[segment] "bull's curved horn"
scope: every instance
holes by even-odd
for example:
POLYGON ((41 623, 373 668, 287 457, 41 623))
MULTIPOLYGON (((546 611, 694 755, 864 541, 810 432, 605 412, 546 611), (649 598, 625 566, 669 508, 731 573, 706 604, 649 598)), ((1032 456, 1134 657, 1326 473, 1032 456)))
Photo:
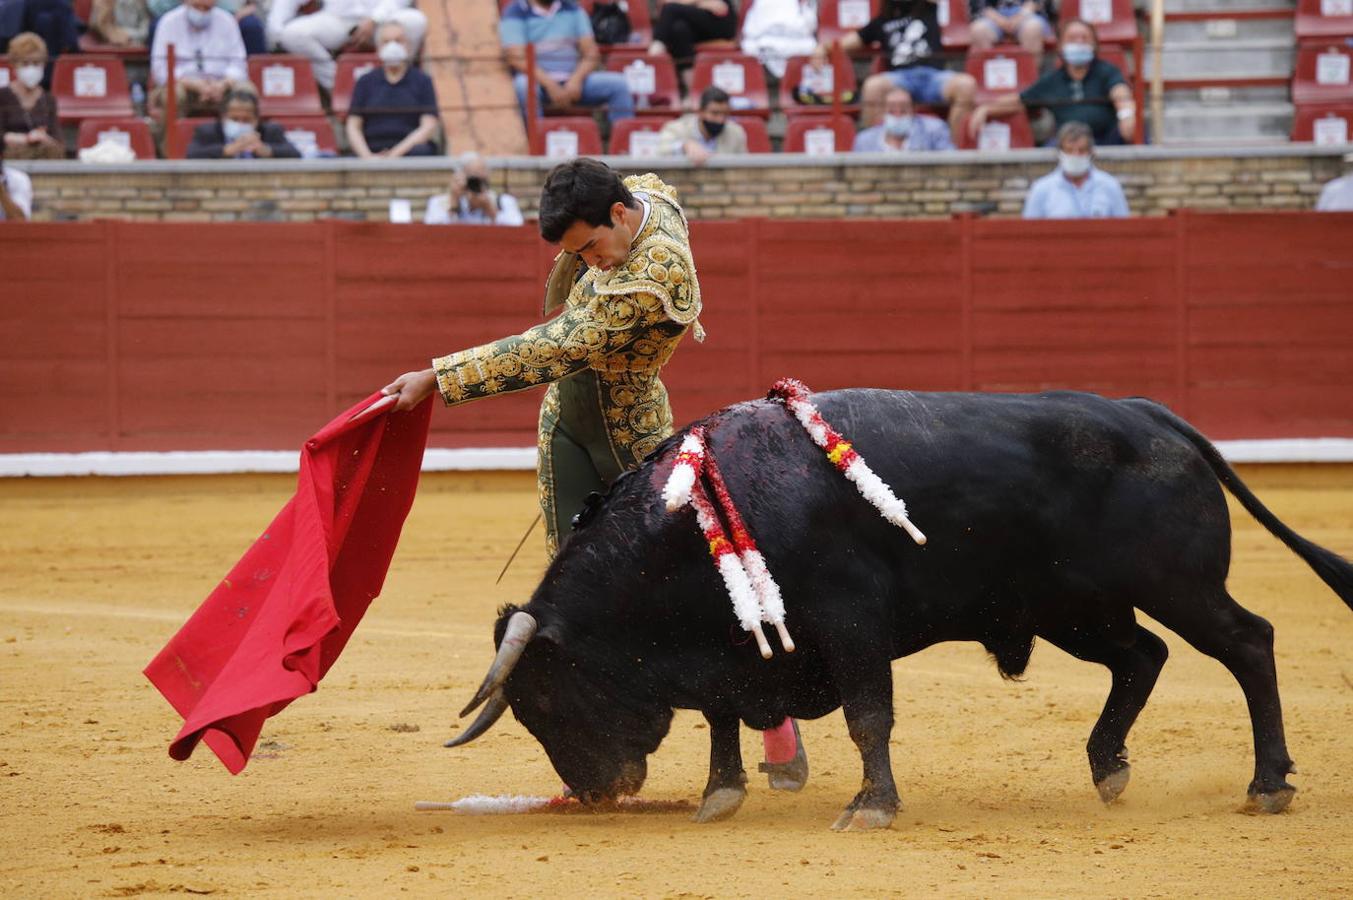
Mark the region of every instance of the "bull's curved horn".
POLYGON ((497 655, 479 688, 472 699, 460 713, 460 717, 465 717, 502 686, 521 656, 526 646, 534 635, 538 626, 536 619, 526 611, 518 610, 509 618, 497 655))
POLYGON ((452 748, 469 743, 490 729, 510 706, 501 689, 492 694, 487 704, 476 719, 466 730, 456 737, 445 742, 443 747, 452 748))

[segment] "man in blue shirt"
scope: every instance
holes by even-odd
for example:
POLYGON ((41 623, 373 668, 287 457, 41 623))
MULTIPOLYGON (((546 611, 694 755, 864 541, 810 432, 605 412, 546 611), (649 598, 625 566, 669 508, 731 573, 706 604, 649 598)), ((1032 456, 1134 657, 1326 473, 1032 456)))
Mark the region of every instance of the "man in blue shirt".
POLYGON ((526 110, 527 77, 525 48, 528 43, 536 45, 535 77, 539 86, 540 112, 546 104, 557 107, 606 105, 610 122, 632 117, 634 113, 633 100, 624 74, 598 71, 600 56, 588 16, 575 0, 514 0, 501 12, 500 39, 508 62, 515 71, 514 86, 524 115, 526 110))
POLYGON ((1048 219, 1126 217, 1130 214, 1124 193, 1118 181, 1112 176, 1094 167, 1092 163, 1093 139, 1091 129, 1085 123, 1072 121, 1062 126, 1057 136, 1059 166, 1057 170, 1035 181, 1028 192, 1023 209, 1023 217, 1027 219, 1048 219))
POLYGON ((858 132, 853 147, 853 152, 933 151, 954 150, 949 124, 933 116, 916 114, 911 96, 905 89, 894 87, 885 95, 884 116, 882 123, 858 132))

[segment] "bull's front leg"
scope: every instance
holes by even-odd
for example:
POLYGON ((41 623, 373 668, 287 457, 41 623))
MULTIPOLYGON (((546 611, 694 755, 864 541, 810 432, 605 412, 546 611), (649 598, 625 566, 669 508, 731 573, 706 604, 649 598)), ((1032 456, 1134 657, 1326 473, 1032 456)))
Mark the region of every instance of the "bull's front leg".
POLYGON ((843 691, 843 711, 851 738, 859 750, 863 764, 863 787, 831 828, 837 831, 853 831, 889 827, 896 816, 900 801, 891 769, 889 743, 893 721, 891 668, 885 663, 879 671, 864 675, 859 670, 843 691))
POLYGON ((722 820, 730 817, 739 809, 745 798, 747 777, 743 767, 739 737, 740 722, 736 715, 716 715, 705 712, 705 716, 710 728, 711 747, 709 777, 701 805, 693 817, 695 822, 703 823, 722 820))

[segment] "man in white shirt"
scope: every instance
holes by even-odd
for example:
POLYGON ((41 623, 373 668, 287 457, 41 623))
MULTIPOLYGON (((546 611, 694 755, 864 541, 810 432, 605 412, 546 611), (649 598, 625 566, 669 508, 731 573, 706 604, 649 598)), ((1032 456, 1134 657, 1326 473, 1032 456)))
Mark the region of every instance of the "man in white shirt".
POLYGON ((494 192, 489 187, 489 170, 484 160, 477 153, 467 153, 461 157, 461 165, 452 178, 450 193, 435 195, 429 198, 423 220, 424 224, 489 224, 509 226, 523 225, 524 220, 517 201, 511 194, 494 192))
POLYGON ((223 96, 231 89, 249 90, 245 48, 235 16, 216 7, 216 0, 186 0, 183 4, 166 13, 157 24, 151 55, 152 80, 159 86, 160 94, 151 105, 159 106, 168 77, 168 47, 173 44, 176 53, 175 77, 180 116, 216 115, 223 96))
POLYGON ((1316 211, 1353 211, 1353 152, 1344 156, 1346 174, 1327 183, 1323 188, 1320 194, 1315 207, 1316 211))
POLYGON ((1126 217, 1130 214, 1123 190, 1116 178, 1092 166, 1093 135, 1088 125, 1078 121, 1066 122, 1059 130, 1057 140, 1059 165, 1056 170, 1034 182, 1027 194, 1022 215, 1027 219, 1054 219, 1126 217))
POLYGON ((269 40, 280 45, 286 52, 310 58, 316 82, 327 90, 332 90, 336 71, 336 63, 332 54, 345 46, 355 48, 367 46, 371 43, 379 26, 387 22, 396 22, 401 25, 410 44, 411 58, 416 58, 427 28, 426 16, 411 6, 412 0, 325 0, 321 11, 301 15, 297 13, 306 0, 273 0, 267 23, 269 40))
POLYGON ((25 221, 31 218, 33 194, 31 180, 25 172, 4 165, 3 156, 3 146, 0 142, 0 221, 25 221))

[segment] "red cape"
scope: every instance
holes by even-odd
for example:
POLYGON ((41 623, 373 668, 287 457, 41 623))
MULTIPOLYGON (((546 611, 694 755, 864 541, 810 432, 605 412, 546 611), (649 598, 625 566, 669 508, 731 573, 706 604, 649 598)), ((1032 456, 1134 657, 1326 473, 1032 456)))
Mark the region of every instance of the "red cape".
POLYGON ((408 413, 377 412, 353 419, 381 396, 375 394, 341 414, 308 441, 301 452, 297 493, 144 672, 186 722, 168 750, 171 758, 185 760, 203 738, 233 775, 244 769, 265 721, 300 696, 313 691, 338 656, 373 599, 379 594, 417 486, 429 426, 430 400, 408 413))

